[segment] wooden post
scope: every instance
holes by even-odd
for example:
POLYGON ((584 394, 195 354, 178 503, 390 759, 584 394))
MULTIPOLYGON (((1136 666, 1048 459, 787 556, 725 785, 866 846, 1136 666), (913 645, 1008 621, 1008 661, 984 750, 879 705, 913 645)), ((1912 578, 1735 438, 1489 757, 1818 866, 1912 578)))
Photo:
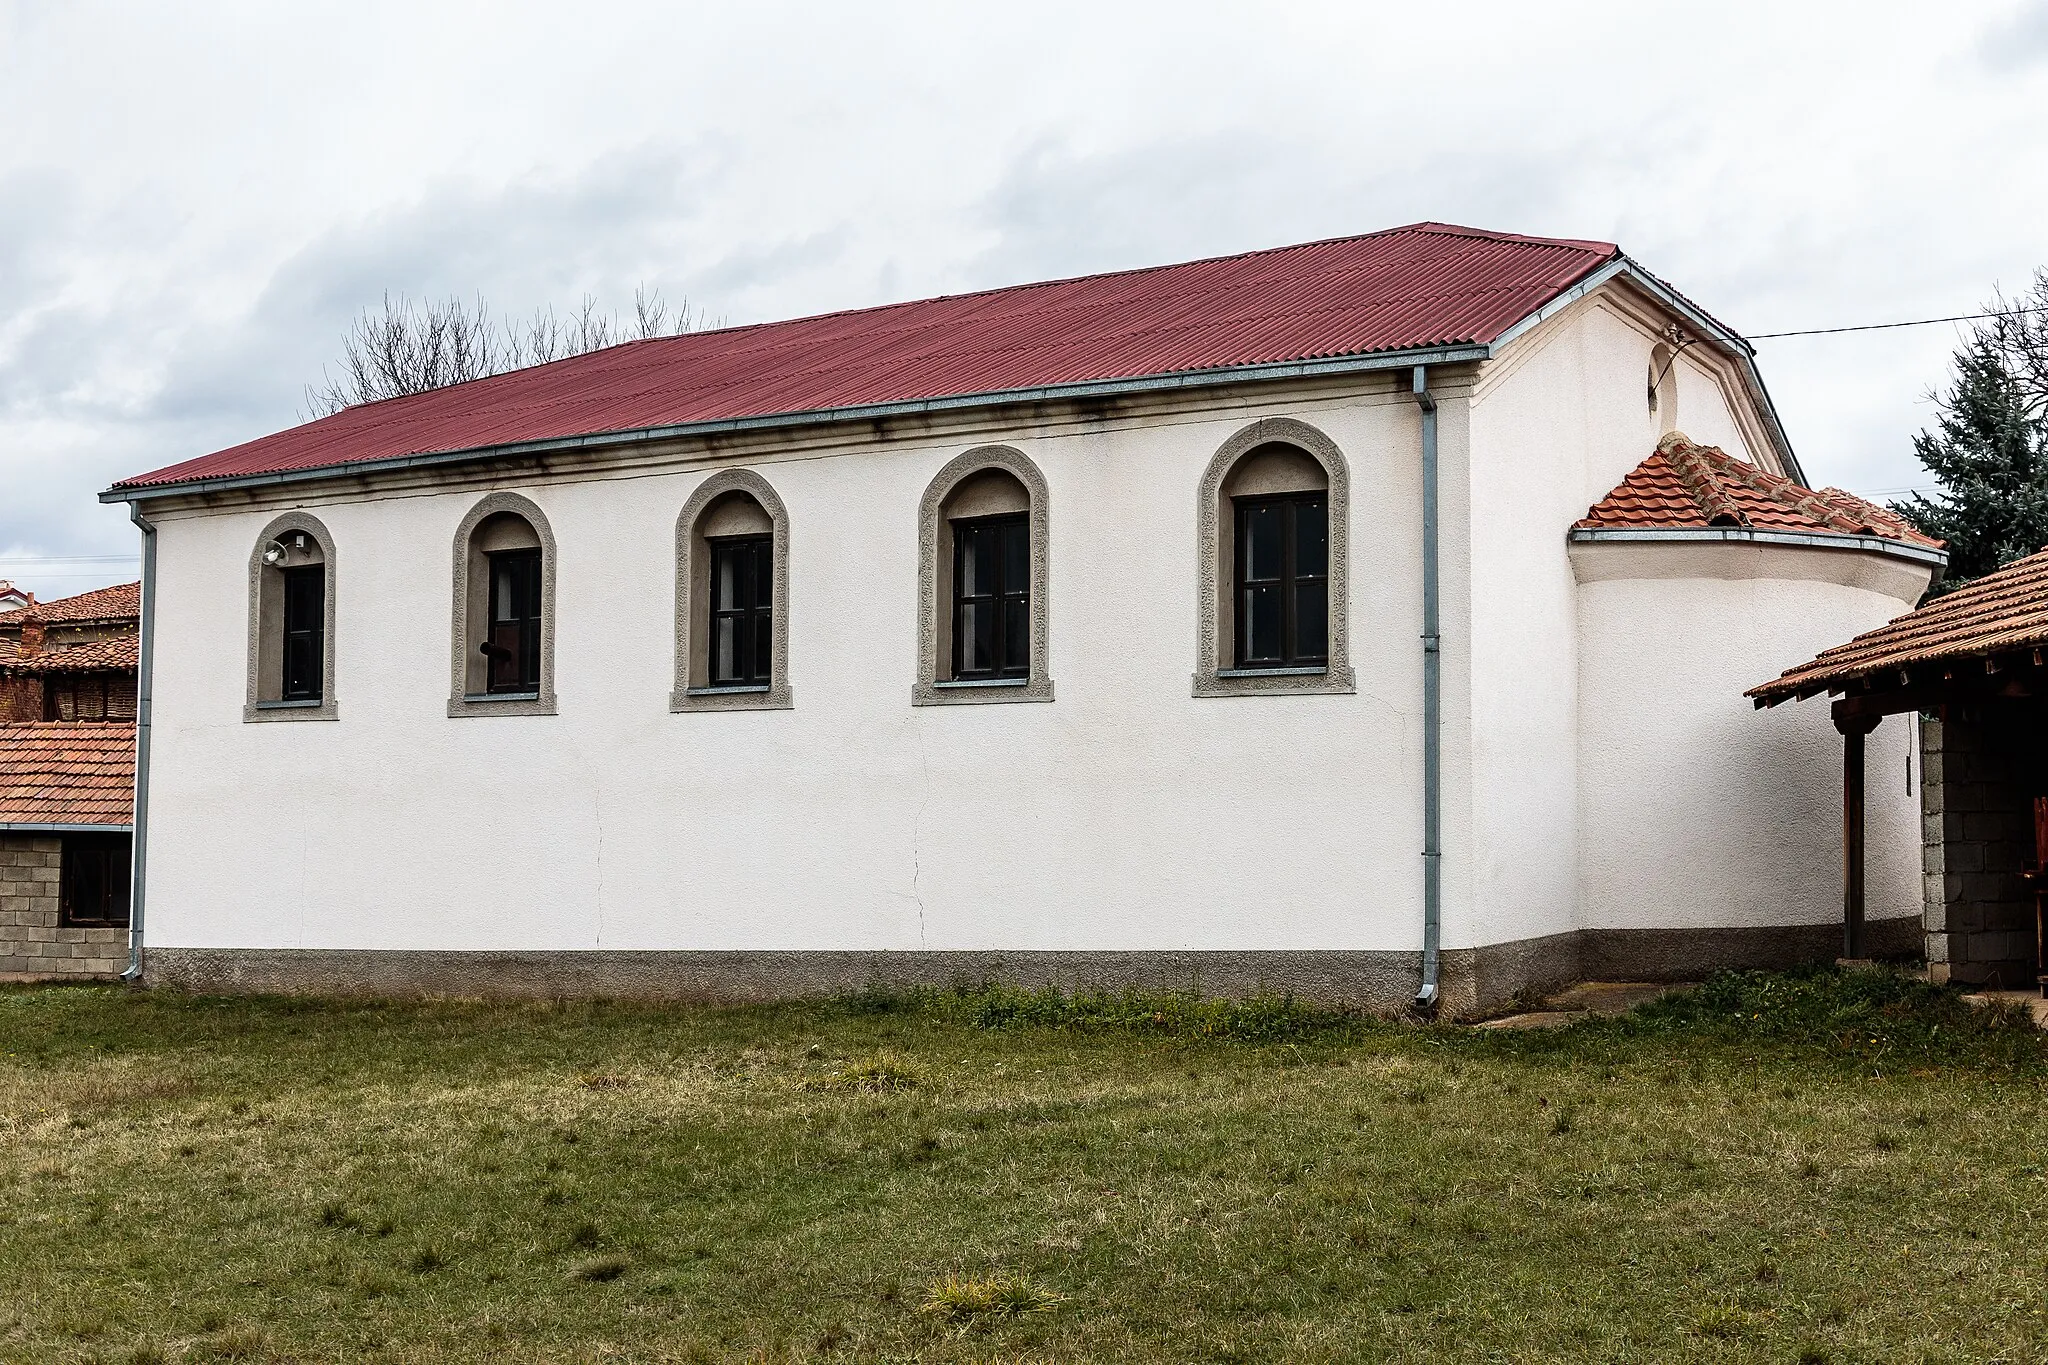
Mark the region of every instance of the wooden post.
POLYGON ((1843 814, 1844 958, 1852 960, 1864 958, 1865 882, 1865 738, 1876 727, 1879 717, 1836 715, 1835 723, 1844 736, 1844 787, 1843 814))

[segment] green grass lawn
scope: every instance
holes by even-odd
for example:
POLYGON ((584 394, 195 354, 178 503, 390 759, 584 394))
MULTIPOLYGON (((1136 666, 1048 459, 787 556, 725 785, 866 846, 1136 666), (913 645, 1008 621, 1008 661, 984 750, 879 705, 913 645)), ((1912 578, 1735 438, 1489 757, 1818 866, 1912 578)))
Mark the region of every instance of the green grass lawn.
POLYGON ((1073 1000, 996 991, 887 995, 742 1010, 603 1004, 354 1003, 66 988, 0 991, 0 1360, 598 1361, 717 1360, 2048 1361, 2048 1058, 2041 1035, 1898 976, 1725 977, 1625 1018, 1521 1035, 1387 1024, 1260 1002, 1236 1006, 1170 997, 1073 1000))

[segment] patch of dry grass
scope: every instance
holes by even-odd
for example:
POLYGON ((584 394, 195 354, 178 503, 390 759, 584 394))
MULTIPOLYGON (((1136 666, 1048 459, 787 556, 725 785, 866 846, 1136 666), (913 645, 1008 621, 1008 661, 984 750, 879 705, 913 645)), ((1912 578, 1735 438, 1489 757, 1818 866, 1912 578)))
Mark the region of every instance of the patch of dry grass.
POLYGON ((1833 977, 1734 979, 1631 1017, 1533 1037, 1400 1027, 1275 1005, 966 992, 735 1010, 609 1005, 222 1000, 93 989, 0 990, 0 1359, 73 1361, 1280 1360, 1544 1361, 2039 1360, 2048 1341, 2048 1117, 2040 1039, 1916 987, 1833 977))

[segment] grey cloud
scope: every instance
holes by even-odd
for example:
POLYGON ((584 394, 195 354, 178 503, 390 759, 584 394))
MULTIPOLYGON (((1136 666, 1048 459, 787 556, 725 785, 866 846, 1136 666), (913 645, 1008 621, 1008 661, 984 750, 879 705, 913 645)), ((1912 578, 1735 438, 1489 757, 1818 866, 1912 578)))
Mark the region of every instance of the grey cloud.
POLYGON ((1977 52, 1987 67, 1998 72, 2017 71, 2048 61, 2048 0, 2028 0, 2011 17, 1991 28, 1980 41, 1977 52))
POLYGON ((1513 157, 1475 150, 1452 155, 1397 146, 1363 149, 1243 133, 1188 138, 1110 154, 1079 154, 1059 142, 1040 142, 1018 156, 978 212, 997 240, 973 264, 974 277, 990 285, 1093 271, 1134 267, 1368 231, 1429 219, 1532 232, 1558 231, 1568 217, 1569 169, 1599 162, 1592 147, 1569 147, 1547 155, 1513 157))

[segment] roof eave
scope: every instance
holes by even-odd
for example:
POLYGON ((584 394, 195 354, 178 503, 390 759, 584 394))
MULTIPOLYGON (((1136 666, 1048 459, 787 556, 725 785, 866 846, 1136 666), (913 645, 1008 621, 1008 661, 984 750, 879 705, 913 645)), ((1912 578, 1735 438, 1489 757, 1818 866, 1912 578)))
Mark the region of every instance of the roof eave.
POLYGON ((1879 554, 1938 569, 1947 566, 1947 552, 1878 536, 1841 533, 1806 532, 1754 527, 1574 527, 1568 532, 1571 543, 1624 542, 1659 543, 1741 542, 1879 554))
POLYGON ((132 832, 132 823, 62 823, 10 822, 0 821, 0 833, 89 833, 132 832))
POLYGON ((132 503, 187 494, 322 480, 504 457, 604 449, 658 440, 899 417, 1030 402, 1069 400, 1297 378, 1312 378, 1420 366, 1475 362, 1490 358, 1493 348, 1481 343, 1453 343, 1420 348, 1039 387, 698 422, 500 444, 258 474, 218 476, 163 484, 117 484, 99 493, 101 503, 132 503))

